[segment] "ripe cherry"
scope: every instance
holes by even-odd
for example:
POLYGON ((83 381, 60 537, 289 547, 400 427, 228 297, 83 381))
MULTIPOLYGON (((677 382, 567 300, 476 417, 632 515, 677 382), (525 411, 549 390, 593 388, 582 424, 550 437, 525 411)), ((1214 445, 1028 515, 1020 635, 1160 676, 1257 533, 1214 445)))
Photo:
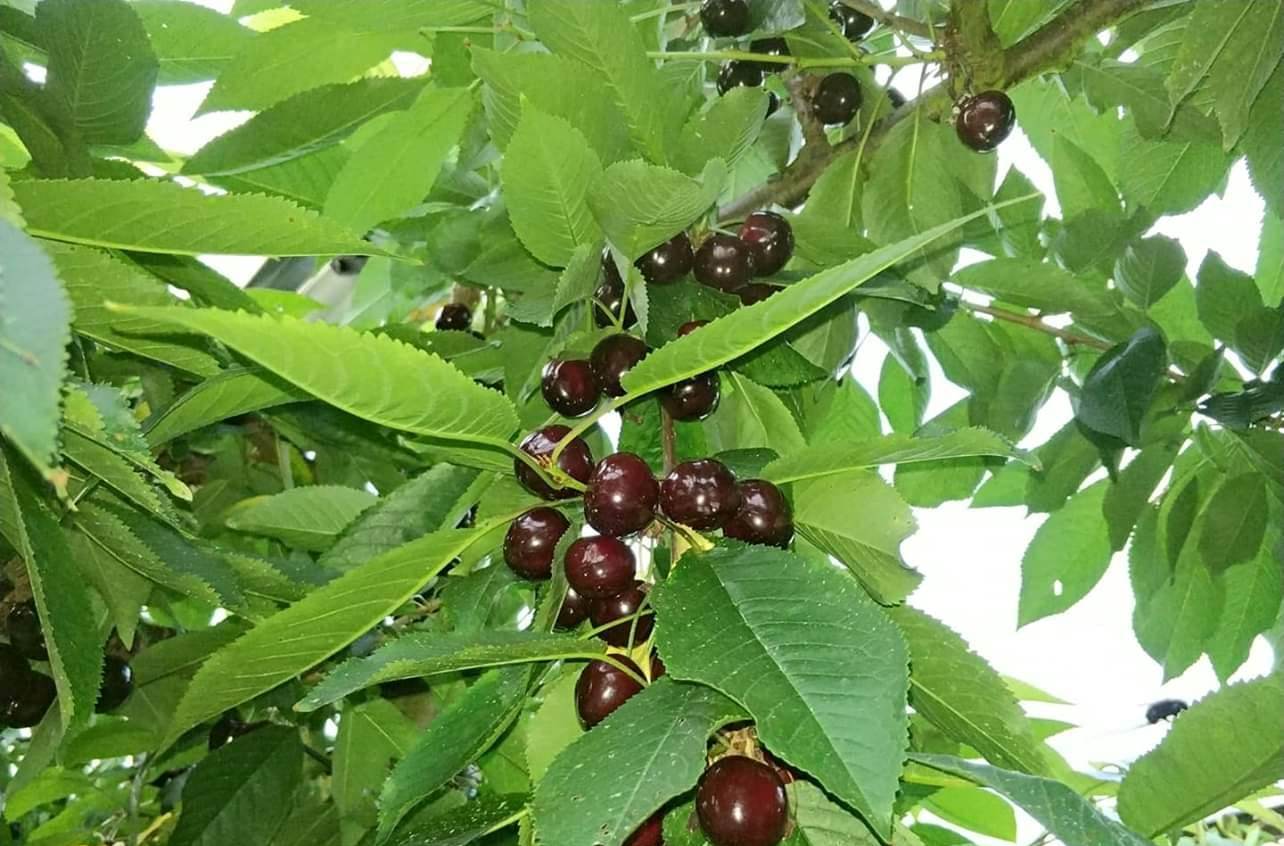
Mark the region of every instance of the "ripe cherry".
POLYGON ((4 715, 15 706, 21 692, 27 685, 31 671, 27 661, 17 650, 7 644, 0 644, 0 724, 4 724, 4 715))
POLYGON ((719 95, 725 95, 736 87, 760 87, 764 82, 764 73, 759 63, 740 60, 733 60, 722 65, 716 78, 716 87, 719 95))
POLYGON ((657 812, 639 827, 624 842, 623 846, 663 846, 663 834, 662 830, 663 812, 657 812))
POLYGON ((747 285, 735 292, 743 305, 752 305, 767 299, 777 293, 779 289, 774 286, 763 283, 752 283, 747 285))
POLYGON ((746 34, 750 27, 750 9, 746 0, 704 0, 699 13, 702 24, 707 34, 713 37, 733 37, 746 34))
POLYGON ((538 507, 524 513, 511 523, 506 535, 504 545, 504 558, 509 567, 520 576, 532 580, 545 580, 551 576, 554 551, 561 538, 569 528, 570 522, 556 509, 548 507, 538 507))
POLYGON ((600 281, 594 293, 595 304, 594 309, 596 324, 600 327, 613 326, 624 308, 622 324, 626 328, 636 323, 636 314, 630 302, 626 302, 626 291, 624 282, 608 251, 602 254, 602 273, 600 281))
POLYGON ((556 621, 556 628, 564 630, 573 629, 588 618, 591 600, 581 595, 572 588, 568 588, 556 621))
POLYGON ((794 247, 794 238, 791 225, 783 216, 770 211, 762 211, 751 214, 742 225, 739 234, 739 239, 749 246, 753 254, 756 274, 760 276, 770 276, 783 269, 793 255, 794 247))
MULTIPOLYGON (((568 444, 559 457, 557 464, 563 472, 585 484, 591 476, 594 464, 590 449, 584 440, 577 437, 568 444)), ((533 432, 522 441, 519 448, 545 466, 557 443, 570 432, 569 427, 554 424, 533 432)), ((556 499, 574 496, 576 491, 569 489, 554 490, 530 467, 520 460, 514 460, 514 469, 519 482, 532 493, 545 499, 556 499)))
MULTIPOLYGON (((575 692, 577 713, 586 728, 593 728, 631 698, 642 690, 642 685, 622 669, 603 661, 591 661, 585 667, 577 681, 575 692)), ((624 664, 641 676, 641 671, 634 662, 624 656, 618 656, 614 659, 624 664)))
POLYGON ((739 494, 734 476, 726 466, 714 459, 702 459, 678 464, 661 483, 660 505, 663 512, 670 519, 699 530, 708 530, 720 527, 734 515, 739 505, 739 494))
POLYGON ((629 334, 615 334, 601 340, 593 349, 590 356, 591 366, 598 385, 605 394, 612 397, 622 397, 626 392, 621 383, 621 378, 647 354, 646 342, 629 334))
MULTIPOLYGON (((750 44, 750 51, 761 55, 777 57, 787 57, 792 55, 787 41, 782 36, 753 40, 750 44)), ((786 69, 788 64, 774 62, 756 62, 757 66, 765 74, 778 73, 786 69)))
POLYGON ((860 84, 854 76, 841 72, 835 72, 823 78, 812 97, 812 108, 814 116, 822 123, 828 125, 845 125, 853 119, 860 107, 862 99, 860 84))
POLYGON ((103 678, 96 707, 97 712, 108 713, 121 706, 132 692, 134 685, 132 669, 129 663, 115 656, 107 656, 104 661, 103 678))
POLYGON ((600 392, 589 361, 582 359, 552 359, 545 366, 542 373, 541 388, 544 399, 553 410, 566 417, 578 417, 588 413, 597 405, 600 392))
POLYGON ((47 675, 37 672, 30 672, 26 678, 24 687, 18 690, 10 703, 7 712, 0 715, 0 721, 14 728, 32 728, 40 722, 55 700, 57 694, 55 682, 47 675))
POLYGON ((622 648, 648 640, 654 628, 654 614, 649 612, 633 619, 642 607, 647 595, 644 583, 635 581, 632 586, 611 597, 593 600, 590 606, 590 618, 595 629, 610 625, 598 635, 610 645, 622 648))
POLYGON ((637 260, 636 265, 648 283, 661 285, 676 282, 691 271, 694 260, 693 248, 689 238, 685 232, 680 232, 672 238, 656 247, 637 260))
POLYGON ((846 5, 840 0, 832 0, 829 11, 831 19, 835 21, 846 38, 851 41, 858 41, 871 31, 875 23, 873 18, 857 10, 846 5))
POLYGON ((442 307, 436 319, 435 326, 438 330, 466 331, 470 328, 472 321, 472 311, 467 305, 459 303, 451 303, 442 307))
POLYGON ((726 291, 732 291, 747 284, 755 274, 755 266, 751 248, 737 237, 723 233, 714 233, 708 237, 698 250, 695 257, 695 277, 701 284, 726 291))
POLYGON ((676 421, 693 421, 702 419, 710 415, 717 407, 720 400, 720 378, 716 372, 707 372, 673 384, 660 394, 660 401, 664 409, 676 421))
POLYGON ((243 722, 235 711, 228 711, 211 728, 208 739, 208 748, 212 751, 222 747, 236 739, 252 732, 262 727, 268 723, 262 721, 249 723, 243 722))
POLYGON ((646 462, 633 453, 617 453, 606 457, 597 464, 583 498, 586 521, 600 534, 621 537, 643 530, 652 522, 659 495, 659 485, 646 462))
POLYGON ((580 595, 589 599, 607 598, 628 589, 632 585, 636 572, 636 560, 630 548, 618 539, 607 536, 596 536, 577 539, 568 549, 565 559, 565 572, 570 586, 580 595))
POLYGON ((8 612, 5 623, 11 646, 21 655, 30 660, 44 661, 48 659, 48 655, 38 613, 33 599, 13 605, 8 612))
POLYGON ((696 793, 696 809, 701 828, 714 846, 776 846, 783 838, 788 822, 788 804, 784 784, 774 769, 751 758, 740 756, 729 756, 714 762, 701 776, 696 793))
POLYGON ((794 534, 791 507, 779 488, 770 482, 756 479, 743 481, 737 486, 740 497, 740 504, 734 515, 723 527, 724 535, 749 543, 787 548, 794 534))
POLYGON ((1015 106, 1007 94, 1001 91, 989 90, 963 100, 959 105, 956 120, 956 130, 959 137, 966 146, 978 152, 991 152, 1009 136, 1016 123, 1015 106))

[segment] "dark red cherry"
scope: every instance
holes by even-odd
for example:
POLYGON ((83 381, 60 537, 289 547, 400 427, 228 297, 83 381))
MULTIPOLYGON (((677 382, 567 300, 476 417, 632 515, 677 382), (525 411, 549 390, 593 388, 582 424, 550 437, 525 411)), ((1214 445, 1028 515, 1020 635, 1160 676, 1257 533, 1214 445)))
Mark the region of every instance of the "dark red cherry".
POLYGON ((733 60, 722 65, 717 76, 716 87, 719 95, 724 95, 738 87, 760 87, 764 82, 764 73, 759 63, 739 60, 733 60))
POLYGON ((680 326, 677 333, 677 337, 683 337, 708 324, 709 321, 703 320, 692 320, 680 326))
MULTIPOLYGON (((787 41, 779 36, 769 38, 753 40, 750 44, 750 51, 762 55, 777 57, 787 57, 792 55, 787 41)), ((764 74, 778 73, 789 67, 787 64, 775 62, 756 62, 757 66, 764 74)))
POLYGON ((734 474, 722 463, 712 459, 700 459, 679 464, 662 480, 660 502, 663 513, 670 519, 699 530, 707 530, 719 528, 734 515, 739 505, 739 495, 734 474))
POLYGON ((101 713, 107 713, 113 711, 122 705, 132 692, 134 685, 132 668, 128 662, 114 656, 106 656, 103 669, 103 677, 95 710, 101 713))
POLYGON ((40 722, 55 700, 57 694, 55 682, 48 676, 38 672, 31 672, 27 677, 24 685, 13 698, 6 713, 0 716, 0 721, 14 728, 32 728, 40 722))
POLYGON ((787 548, 794 534, 791 507, 779 488, 770 482, 756 479, 743 481, 737 486, 740 497, 740 504, 734 515, 723 527, 724 535, 749 543, 787 548))
POLYGON ((663 834, 662 830, 663 812, 657 812, 630 835, 624 842, 623 846, 663 846, 663 834))
POLYGON ((739 239, 748 245, 753 253, 756 273, 760 276, 770 276, 783 269, 793 255, 794 247, 794 238, 791 225, 783 216, 770 211, 762 211, 751 214, 742 225, 739 234, 739 239))
POLYGON ((703 0, 699 14, 705 32, 712 37, 733 37, 746 34, 750 28, 750 9, 746 0, 703 0))
POLYGON ((605 394, 612 397, 622 397, 626 392, 621 383, 621 378, 647 354, 646 342, 629 334, 615 334, 601 340, 593 349, 590 356, 591 366, 598 385, 605 394))
POLYGON ((264 721, 259 721, 247 723, 240 720, 239 716, 234 710, 226 713, 211 728, 208 739, 208 748, 212 751, 225 745, 268 724, 264 721))
POLYGON ((712 233, 700 247, 695 256, 695 276, 698 281, 707 286, 726 291, 733 291, 747 284, 755 274, 753 254, 749 246, 735 236, 723 233, 712 233))
POLYGON ((871 31, 875 23, 872 17, 846 5, 840 0, 833 0, 830 5, 829 14, 847 39, 854 42, 858 41, 871 31))
POLYGON ((628 546, 616 538, 607 536, 596 536, 577 539, 568 549, 565 559, 565 571, 570 586, 580 595, 589 599, 607 598, 628 589, 633 583, 636 572, 636 559, 628 546))
POLYGON ((568 588, 555 624, 557 628, 562 630, 573 629, 588 618, 591 600, 582 596, 572 588, 568 588))
POLYGON ((689 238, 685 232, 680 232, 672 238, 656 247, 637 260, 636 265, 648 283, 661 285, 676 282, 691 271, 694 260, 693 248, 689 238))
POLYGON ((649 612, 633 620, 633 616, 639 612, 647 596, 644 582, 634 582, 632 586, 611 597, 592 600, 590 607, 590 617, 594 628, 612 626, 599 632, 599 637, 611 645, 622 648, 646 641, 654 630, 654 614, 649 612))
MULTIPOLYGON (((585 726, 592 729, 632 697, 642 690, 642 685, 625 671, 603 661, 591 661, 585 667, 577 681, 575 693, 577 713, 585 726)), ((624 656, 617 656, 616 660, 628 666, 641 677, 641 671, 634 662, 624 656)))
MULTIPOLYGON (((587 443, 582 438, 575 438, 562 452, 558 460, 558 467, 569 476, 586 484, 592 473, 594 461, 587 443)), ((522 441, 519 448, 545 466, 557 443, 570 432, 569 427, 554 424, 533 432, 522 441)), ((574 496, 577 491, 570 489, 554 490, 530 467, 521 461, 514 460, 514 469, 519 482, 532 493, 545 499, 556 499, 574 496)))
POLYGON ((582 359, 552 359, 545 366, 542 373, 541 389, 544 399, 553 410, 566 417, 578 417, 588 413, 597 405, 600 392, 589 361, 582 359))
POLYGON ((4 724, 4 716, 15 706, 21 692, 26 688, 31 671, 27 660, 13 648, 7 644, 0 644, 0 725, 4 724))
POLYGON ((545 580, 551 576, 554 550, 571 523, 555 508, 538 507, 523 514, 511 523, 506 535, 504 545, 504 558, 509 567, 520 576, 533 580, 545 580))
POLYGON ((652 522, 659 495, 659 485, 646 462, 633 453, 617 453, 606 457, 598 463, 583 498, 586 521, 600 534, 621 537, 643 530, 652 522))
POLYGON ((751 283, 735 292, 744 306, 752 305, 767 299, 777 293, 780 288, 764 283, 751 283))
POLYGON ((959 137, 966 146, 978 152, 991 152, 1009 136, 1016 123, 1015 105, 1005 92, 994 90, 989 90, 966 99, 959 104, 956 120, 956 130, 959 137))
POLYGON ((38 613, 33 599, 11 606, 6 618, 6 629, 11 645, 19 654, 28 659, 42 661, 48 660, 48 655, 38 613))
POLYGON ((472 321, 472 311, 467 305, 458 303, 451 303, 442 307, 436 319, 435 326, 438 330, 466 331, 470 328, 472 321))
POLYGON ((675 421, 693 421, 705 418, 716 409, 720 399, 720 378, 716 372, 707 372, 671 385, 660 394, 660 401, 664 409, 675 421))
POLYGON ((823 78, 812 97, 812 108, 814 116, 822 123, 828 125, 845 125, 853 119, 860 107, 862 98, 860 85, 855 77, 847 73, 835 72, 823 78))
POLYGON ((602 255, 602 275, 594 294, 595 303, 594 310, 596 326, 603 327, 614 325, 623 307, 624 312, 622 325, 626 328, 636 323, 636 314, 631 303, 626 301, 625 284, 608 251, 602 255))
POLYGON ((773 768, 748 757, 730 756, 715 761, 701 776, 696 793, 696 809, 701 829, 714 846, 775 846, 783 839, 788 822, 788 803, 784 784, 773 768))

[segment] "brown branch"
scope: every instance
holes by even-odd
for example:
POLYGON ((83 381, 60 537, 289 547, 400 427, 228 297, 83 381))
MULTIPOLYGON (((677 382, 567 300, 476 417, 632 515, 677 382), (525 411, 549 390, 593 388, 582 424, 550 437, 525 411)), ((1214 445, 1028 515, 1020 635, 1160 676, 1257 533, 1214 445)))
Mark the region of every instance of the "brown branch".
POLYGON ((1085 42, 1120 20, 1145 6, 1149 0, 1083 0, 1035 32, 1005 51, 1005 76, 1001 82, 1007 87, 1039 74, 1065 66, 1074 57, 1085 42))
POLYGON ((663 469, 666 475, 677 465, 676 432, 673 417, 661 406, 661 427, 663 458, 663 469))
POLYGON ((842 0, 843 4, 864 14, 884 25, 900 31, 906 34, 929 38, 934 38, 933 28, 928 24, 918 20, 894 14, 885 10, 872 0, 842 0))
POLYGON ((1070 345, 1085 346, 1104 351, 1113 347, 1109 342, 1065 330, 1051 325, 1034 315, 1009 311, 1002 309, 965 302, 961 302, 963 307, 973 312, 990 316, 995 319, 1023 326, 1057 338, 1070 345))

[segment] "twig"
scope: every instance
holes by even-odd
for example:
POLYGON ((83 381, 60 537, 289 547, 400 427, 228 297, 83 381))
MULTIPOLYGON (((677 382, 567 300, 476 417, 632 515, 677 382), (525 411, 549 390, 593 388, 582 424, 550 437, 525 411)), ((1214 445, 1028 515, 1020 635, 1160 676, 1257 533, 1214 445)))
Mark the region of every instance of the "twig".
POLYGON ((663 469, 666 476, 676 465, 676 432, 672 416, 661 405, 661 429, 663 460, 663 469))
POLYGON ((1055 337, 1070 345, 1075 345, 1091 347, 1103 351, 1108 350, 1113 346, 1109 342, 1065 330, 1051 325, 1034 315, 1014 312, 992 307, 965 302, 960 302, 963 307, 974 312, 987 315, 995 319, 1023 326, 1055 337))

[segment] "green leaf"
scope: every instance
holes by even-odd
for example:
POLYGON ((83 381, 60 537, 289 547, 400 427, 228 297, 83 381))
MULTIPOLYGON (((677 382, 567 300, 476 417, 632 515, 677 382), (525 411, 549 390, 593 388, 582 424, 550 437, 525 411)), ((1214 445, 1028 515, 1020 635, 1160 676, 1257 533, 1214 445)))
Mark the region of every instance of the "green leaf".
POLYGON ((1217 144, 1194 140, 1148 141, 1141 137, 1132 123, 1125 123, 1118 185, 1125 199, 1156 216, 1189 212, 1204 201, 1217 187, 1224 177, 1231 162, 1217 144))
POLYGON ((992 29, 1004 47, 1009 47, 1016 43, 1034 27, 1046 20, 1056 11, 1065 4, 1067 0, 1054 0, 1050 3, 1046 0, 988 0, 988 11, 992 29))
MULTIPOLYGON (((789 802, 796 826, 795 834, 784 842, 790 846, 877 846, 881 843, 859 818, 829 799, 820 788, 808 782, 799 780, 789 785, 789 802)), ((892 846, 922 846, 897 823, 893 832, 892 846)))
POLYGON ((715 203, 722 190, 726 175, 725 163, 718 159, 711 160, 705 167, 700 179, 694 179, 676 171, 635 159, 616 163, 605 169, 590 188, 589 203, 602 230, 614 246, 632 260, 692 225, 715 203))
POLYGON ((676 169, 693 176, 698 176, 712 159, 721 158, 731 170, 754 144, 763 128, 768 105, 767 94, 762 89, 740 86, 720 97, 704 112, 693 116, 683 128, 673 155, 673 164, 676 169))
POLYGON ((377 822, 376 788, 386 777, 393 761, 400 758, 414 742, 419 732, 418 727, 390 701, 377 698, 343 710, 334 749, 331 791, 341 818, 356 823, 363 831, 373 828, 377 822))
MULTIPOLYGON (((148 420, 147 441, 155 448, 209 425, 246 413, 310 399, 309 394, 263 370, 237 367, 224 371, 198 384, 148 420)), ((119 325, 126 321, 116 314, 112 319, 119 325)))
POLYGON ((1254 472, 1227 478, 1212 496, 1201 515, 1202 527, 1199 539, 1199 549, 1205 564, 1216 573, 1231 566, 1253 559, 1262 547, 1270 509, 1265 478, 1261 474, 1254 472))
POLYGON ((1264 198, 1269 209, 1278 217, 1284 214, 1284 156, 1278 144, 1272 143, 1284 130, 1284 109, 1280 109, 1278 105, 1284 95, 1284 63, 1280 63, 1253 109, 1248 128, 1241 144, 1247 160, 1251 179, 1259 194, 1264 198))
POLYGON ((560 753, 585 732, 579 720, 575 702, 575 692, 580 670, 577 666, 568 665, 561 676, 543 686, 541 691, 542 701, 527 724, 525 759, 532 782, 539 783, 560 753))
MULTIPOLYGON (((105 602, 110 612, 110 623, 114 625, 121 640, 127 645, 132 645, 139 622, 140 612, 152 593, 153 583, 125 567, 109 552, 90 542, 84 534, 70 531, 66 535, 74 560, 105 602)), ((148 740, 137 751, 147 751, 155 739, 147 731, 148 740)), ((94 754, 84 759, 105 757, 94 754)))
POLYGON ((805 444, 797 423, 789 409, 776 393, 735 372, 727 372, 721 375, 722 395, 717 411, 705 422, 706 432, 715 451, 738 449, 768 448, 793 451, 803 448, 805 444))
POLYGON ((146 180, 31 180, 14 186, 29 223, 28 233, 44 238, 106 248, 181 255, 219 254, 335 256, 349 254, 382 254, 355 234, 288 201, 259 195, 206 196, 196 189, 185 189, 174 183, 146 180), (100 210, 98 214, 85 214, 86 209, 100 210))
POLYGON ((1037 468, 1037 460, 1001 436, 980 427, 970 427, 937 437, 916 437, 900 434, 887 435, 848 447, 827 444, 791 453, 768 464, 762 471, 764 478, 780 483, 810 479, 878 465, 944 461, 966 457, 993 456, 1015 459, 1037 468))
POLYGON ((329 547, 344 528, 379 499, 365 490, 336 486, 318 485, 290 489, 278 494, 246 500, 229 511, 225 518, 226 525, 233 530, 274 538, 297 548, 312 551, 322 551, 329 547))
POLYGON ((208 81, 219 75, 236 54, 256 35, 254 31, 242 25, 234 18, 185 0, 134 0, 133 7, 143 24, 159 63, 158 83, 163 84, 188 84, 208 81))
POLYGON ((1053 154, 1050 163, 1054 170, 1056 191, 1067 221, 1087 212, 1104 212, 1116 217, 1120 213, 1119 192, 1098 162, 1089 154, 1064 136, 1056 136, 1053 145, 1053 154))
POLYGON ((0 221, 0 300, 4 305, 4 320, 0 322, 0 379, 10 400, 0 405, 0 433, 46 475, 56 461, 60 395, 60 388, 66 374, 67 360, 66 348, 71 339, 72 309, 50 260, 37 243, 6 222, 0 221))
POLYGON ((1179 282, 1185 272, 1186 260, 1185 252, 1177 241, 1163 236, 1152 236, 1130 244, 1116 263, 1114 279, 1118 287, 1127 297, 1144 310, 1149 308, 1161 299, 1179 282))
POLYGON ((937 770, 969 779, 998 792, 1023 809, 1066 846, 1147 846, 1148 841, 1106 817, 1071 787, 1050 779, 1013 772, 944 755, 912 754, 912 760, 937 770))
POLYGON ((890 610, 890 615, 905 637, 910 651, 910 702, 917 713, 925 717, 953 739, 974 748, 995 765, 1032 774, 1048 774, 1049 767, 1031 724, 1002 677, 982 658, 972 652, 960 636, 942 623, 918 610, 904 606, 890 610))
POLYGON ((1107 491, 1103 503, 1103 514, 1108 524, 1111 546, 1116 551, 1123 550, 1132 531, 1158 485, 1170 469, 1177 454, 1178 446, 1162 443, 1146 447, 1119 474, 1107 491))
POLYGON ((142 135, 151 107, 151 100, 159 64, 141 20, 125 0, 51 0, 36 7, 36 29, 49 51, 45 91, 61 112, 69 115, 75 129, 87 144, 131 144, 142 135))
POLYGON ((907 653, 898 631, 852 578, 823 562, 777 550, 725 542, 707 554, 685 556, 668 579, 652 593, 658 617, 657 645, 672 677, 705 683, 743 704, 755 720, 760 737, 772 753, 816 778, 828 791, 862 814, 880 834, 889 832, 906 740, 907 653))
POLYGON ((1014 810, 1002 797, 975 787, 946 787, 931 794, 924 802, 924 808, 948 822, 967 830, 1008 842, 1015 842, 1017 837, 1017 825, 1014 810))
POLYGON ((291 160, 340 141, 371 119, 386 112, 408 108, 425 84, 422 79, 368 78, 342 85, 328 85, 306 91, 285 100, 258 114, 242 125, 216 138, 187 160, 182 173, 208 176, 239 173, 291 160))
POLYGON ((567 266, 578 247, 595 244, 600 240, 601 231, 589 208, 588 199, 590 187, 600 176, 603 167, 584 135, 562 118, 548 115, 526 102, 504 158, 502 173, 505 200, 514 229, 523 244, 540 262, 557 267, 567 266))
POLYGON ((1088 594, 1106 572, 1113 554, 1107 525, 1102 518, 1103 503, 1109 484, 1103 480, 1071 497, 1063 508, 1053 513, 1036 533, 1025 553, 1022 563, 1022 579, 1018 618, 1021 626, 1067 610, 1088 594))
POLYGON ((412 821, 405 829, 393 835, 389 846, 466 846, 488 834, 504 828, 515 822, 525 814, 528 797, 521 795, 494 797, 483 797, 470 801, 462 807, 433 817, 417 825, 412 821))
POLYGON ((1278 674, 1227 687, 1201 701, 1179 716, 1159 746, 1132 764, 1119 789, 1119 815, 1128 825, 1152 837, 1199 820, 1284 777, 1284 725, 1278 717, 1284 712, 1284 683, 1278 674))
POLYGON ((360 333, 341 327, 210 309, 121 308, 122 313, 149 318, 213 337, 251 360, 335 407, 377 424, 430 437, 465 440, 481 444, 506 445, 508 436, 518 427, 515 410, 503 395, 479 385, 439 358, 385 336, 360 333))
POLYGON ((357 691, 385 682, 463 670, 568 659, 592 659, 605 653, 605 643, 598 640, 587 640, 574 636, 521 631, 465 631, 450 633, 414 633, 399 638, 382 647, 369 657, 349 660, 338 667, 296 704, 296 710, 312 711, 337 701, 357 691))
POLYGON ((473 106, 472 94, 468 89, 429 87, 425 89, 408 109, 391 117, 379 132, 360 145, 336 177, 325 201, 325 215, 356 232, 364 232, 381 222, 410 210, 428 195, 450 152, 457 145, 473 106))
POLYGON ((665 124, 668 112, 656 106, 666 100, 659 76, 653 63, 647 57, 641 35, 629 20, 627 12, 615 4, 584 3, 579 0, 533 0, 526 9, 531 25, 539 39, 553 52, 583 62, 612 88, 636 146, 654 162, 664 162, 668 130, 665 124))
POLYGON ((536 788, 532 809, 536 835, 541 843, 580 846, 620 842, 668 801, 692 788, 705 767, 708 738, 719 728, 746 717, 739 705, 711 688, 662 678, 628 701, 602 723, 570 744, 554 761, 536 788), (610 760, 614 765, 604 769, 601 762, 610 760))
POLYGON ((1219 679, 1225 681, 1246 661, 1255 638, 1270 629, 1278 616, 1284 594, 1284 582, 1280 579, 1279 562, 1284 551, 1284 540, 1277 529, 1272 529, 1253 561, 1231 567, 1220 575, 1225 589, 1225 600, 1220 610, 1215 630, 1205 648, 1219 679))
POLYGON ((1093 431, 1115 437, 1131 445, 1140 444, 1142 422, 1167 371, 1167 348, 1163 337, 1152 328, 1143 327, 1128 342, 1116 346, 1102 355, 1085 378, 1076 414, 1078 420, 1093 431))
POLYGON ((1098 287, 1052 264, 1033 259, 1015 258, 999 258, 968 266, 954 274, 954 281, 961 286, 984 292, 1006 302, 1050 313, 1072 312, 1077 316, 1088 318, 1108 317, 1116 313, 1118 309, 1108 296, 1104 286, 1098 287))
POLYGON ((197 765, 184 786, 182 811, 169 842, 175 846, 217 846, 230 843, 270 842, 285 820, 284 809, 290 807, 294 793, 302 780, 304 750, 296 727, 272 725, 257 729, 251 738, 243 738, 215 751, 197 765))
POLYGON ((1196 291, 1196 301, 1200 321, 1214 337, 1229 342, 1234 347, 1238 329, 1242 321, 1250 315, 1263 309, 1262 297, 1252 277, 1231 267, 1216 252, 1209 252, 1199 270, 1196 291))

